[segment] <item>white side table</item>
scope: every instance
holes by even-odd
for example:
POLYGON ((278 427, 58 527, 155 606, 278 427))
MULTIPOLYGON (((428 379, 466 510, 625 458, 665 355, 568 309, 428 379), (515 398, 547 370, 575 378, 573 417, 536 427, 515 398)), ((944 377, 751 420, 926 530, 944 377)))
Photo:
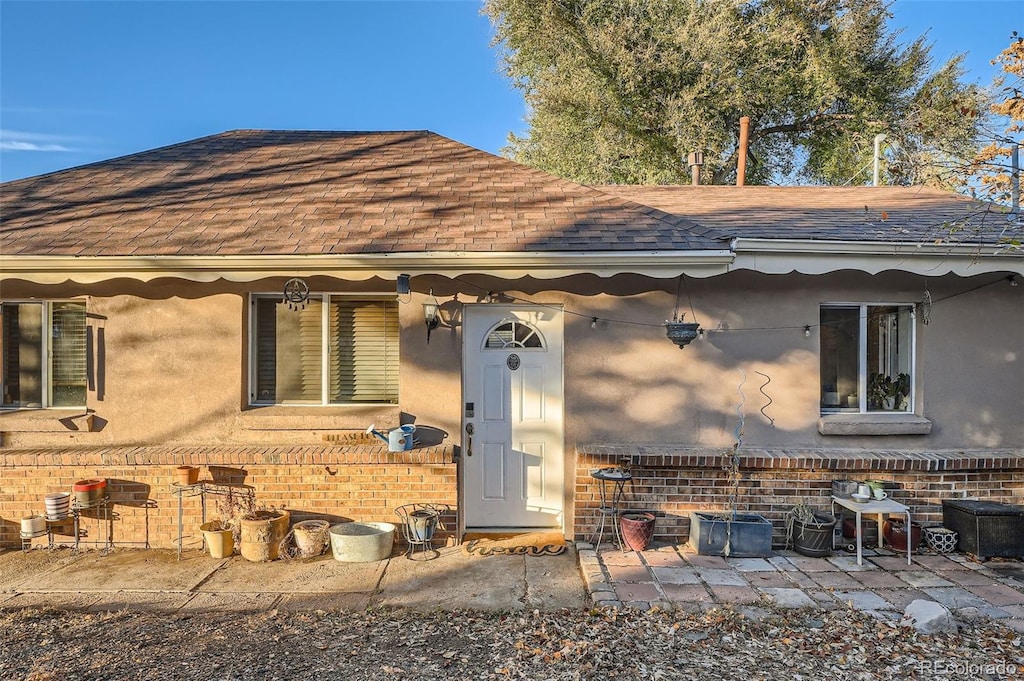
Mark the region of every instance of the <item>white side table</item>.
POLYGON ((849 498, 832 496, 832 512, 835 516, 835 508, 837 504, 842 507, 855 512, 857 557, 857 564, 862 566, 862 545, 861 518, 862 514, 876 515, 878 527, 878 545, 881 549, 883 542, 883 526, 885 514, 897 513, 906 515, 907 541, 907 563, 911 564, 912 543, 910 539, 911 529, 911 515, 908 507, 890 499, 877 500, 873 499, 862 503, 849 498))

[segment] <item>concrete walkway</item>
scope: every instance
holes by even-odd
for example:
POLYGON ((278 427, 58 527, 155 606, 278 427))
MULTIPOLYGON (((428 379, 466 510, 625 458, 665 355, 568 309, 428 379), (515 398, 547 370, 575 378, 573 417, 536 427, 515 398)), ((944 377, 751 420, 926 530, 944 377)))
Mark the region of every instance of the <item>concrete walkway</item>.
POLYGON ((202 611, 249 610, 363 610, 376 607, 396 607, 422 611, 443 610, 505 611, 579 609, 594 605, 620 608, 697 610, 723 606, 734 607, 753 617, 766 614, 773 608, 854 608, 895 620, 913 599, 933 600, 948 606, 961 621, 996 621, 1024 633, 1024 563, 1013 561, 972 562, 962 555, 918 555, 909 567, 905 558, 886 551, 868 551, 862 567, 846 553, 827 558, 808 558, 783 550, 766 559, 731 559, 696 555, 683 546, 658 546, 638 554, 605 547, 598 555, 589 544, 580 543, 558 556, 478 556, 454 546, 442 549, 437 559, 411 561, 400 554, 376 563, 339 563, 328 554, 314 559, 251 563, 238 556, 220 561, 194 550, 184 553, 181 561, 172 550, 116 549, 108 555, 64 549, 0 552, 0 609, 51 607, 103 611, 120 609, 202 611))
POLYGON ((459 547, 442 548, 438 559, 410 561, 400 553, 387 560, 369 563, 344 563, 333 560, 330 553, 313 559, 252 563, 238 556, 217 560, 197 551, 186 551, 179 562, 174 550, 116 549, 107 556, 93 550, 76 553, 69 549, 0 552, 0 609, 54 607, 102 611, 123 609, 203 611, 220 610, 363 610, 373 607, 401 607, 416 610, 447 610, 466 609, 489 611, 551 610, 586 607, 589 602, 580 577, 577 554, 573 546, 560 556, 533 557, 496 555, 485 557, 468 554, 459 547))
POLYGON ((582 574, 595 603, 600 606, 694 610, 724 605, 746 608, 754 615, 759 607, 824 608, 852 607, 888 618, 898 618, 909 603, 917 598, 939 602, 952 610, 960 621, 995 620, 1017 631, 1024 632, 1024 562, 999 560, 977 563, 960 554, 948 555, 924 554, 915 556, 909 567, 905 556, 883 550, 867 551, 862 565, 857 565, 855 556, 840 553, 827 558, 808 558, 791 551, 778 551, 770 558, 727 558, 697 555, 685 546, 657 546, 645 552, 626 552, 604 547, 598 556, 590 544, 577 544, 582 574))

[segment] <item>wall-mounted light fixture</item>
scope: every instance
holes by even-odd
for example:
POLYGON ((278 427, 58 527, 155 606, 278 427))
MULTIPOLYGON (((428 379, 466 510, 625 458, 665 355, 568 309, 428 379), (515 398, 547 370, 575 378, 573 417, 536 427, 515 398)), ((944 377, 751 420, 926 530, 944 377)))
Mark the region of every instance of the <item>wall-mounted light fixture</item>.
POLYGON ((434 296, 431 289, 427 297, 423 303, 424 317, 427 330, 427 344, 429 344, 431 332, 438 327, 440 321, 438 314, 439 304, 437 300, 434 296))
POLYGON ((1008 278, 1010 286, 1013 287, 1017 287, 1018 283, 1015 275, 1010 275, 1008 278))
POLYGON ((806 337, 810 337, 811 333, 811 329, 810 325, 805 325, 804 328, 804 336, 806 337))

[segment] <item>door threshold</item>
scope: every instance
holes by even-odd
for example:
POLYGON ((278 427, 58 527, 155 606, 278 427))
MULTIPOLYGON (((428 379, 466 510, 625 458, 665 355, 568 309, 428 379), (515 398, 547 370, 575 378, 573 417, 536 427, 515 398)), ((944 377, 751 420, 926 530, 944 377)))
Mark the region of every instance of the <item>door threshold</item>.
POLYGON ((548 527, 491 527, 466 527, 463 531, 463 536, 468 535, 508 535, 524 534, 544 532, 562 532, 562 528, 558 526, 548 527))

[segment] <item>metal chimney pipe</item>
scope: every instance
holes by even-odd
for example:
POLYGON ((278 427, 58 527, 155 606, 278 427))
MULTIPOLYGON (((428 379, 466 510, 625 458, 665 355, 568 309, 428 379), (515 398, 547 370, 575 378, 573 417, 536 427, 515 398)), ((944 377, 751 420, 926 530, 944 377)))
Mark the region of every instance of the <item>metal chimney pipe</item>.
POLYGON ((1013 213, 1018 213, 1020 209, 1020 175, 1019 152, 1020 145, 1014 144, 1011 154, 1011 201, 1013 213))
POLYGON ((887 136, 883 134, 877 134, 874 138, 873 178, 872 186, 879 187, 880 167, 880 151, 881 143, 887 136))
POLYGON ((691 182, 692 186, 699 186, 700 182, 701 168, 704 163, 703 158, 703 153, 699 151, 688 153, 688 164, 691 170, 691 182))
POLYGON ((740 126, 738 156, 737 175, 737 186, 745 186, 745 175, 749 134, 749 117, 744 116, 740 118, 740 126))

